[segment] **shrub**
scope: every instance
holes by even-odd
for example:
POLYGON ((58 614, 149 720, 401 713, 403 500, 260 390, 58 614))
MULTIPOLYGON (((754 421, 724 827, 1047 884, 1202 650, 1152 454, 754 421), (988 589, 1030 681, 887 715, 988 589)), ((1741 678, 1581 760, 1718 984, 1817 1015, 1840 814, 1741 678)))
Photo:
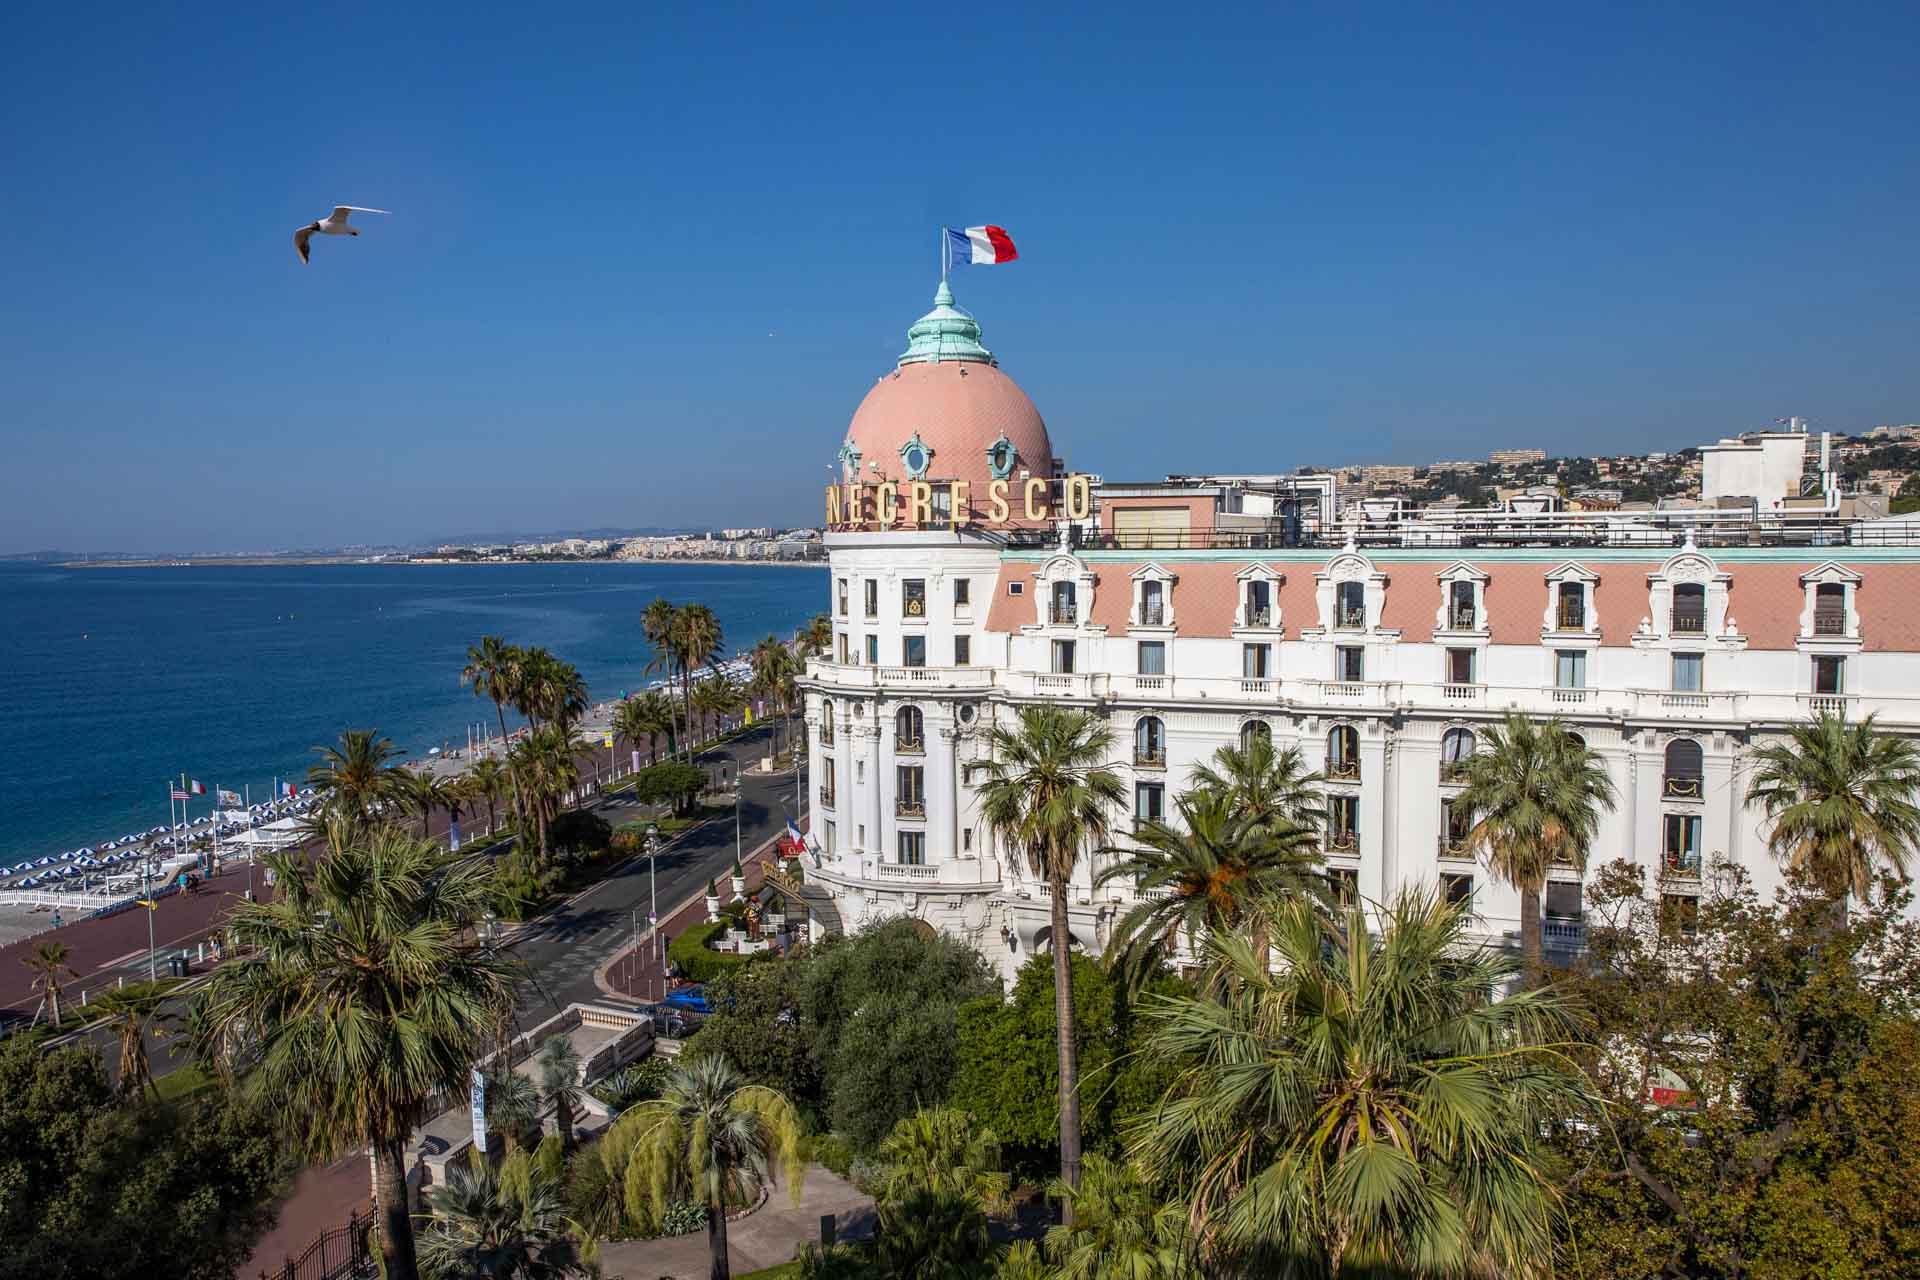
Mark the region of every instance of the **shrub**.
POLYGON ((654 765, 634 775, 634 796, 643 803, 671 803, 675 813, 684 816, 691 813, 695 799, 706 786, 706 773, 698 766, 681 762, 654 765))
POLYGON ((592 1085, 589 1091, 617 1113, 643 1102, 659 1097, 666 1077, 672 1069, 672 1061, 662 1056, 652 1056, 632 1065, 592 1085))
POLYGON ((553 852, 590 858, 602 855, 612 846, 613 828, 602 816, 583 810, 577 810, 561 814, 548 826, 548 847, 553 852))
POLYGON ((853 1147, 840 1135, 828 1133, 815 1136, 811 1140, 811 1158, 843 1179, 848 1178, 855 1158, 853 1147))
POLYGON ((695 1201, 679 1201, 668 1205, 662 1217, 661 1237, 670 1237, 688 1234, 706 1228, 707 1212, 705 1205, 695 1201))
POLYGON ((713 924, 700 923, 687 929, 668 946, 668 957, 686 978, 694 982, 705 983, 745 963, 746 957, 712 951, 707 944, 727 928, 727 922, 723 920, 713 924))

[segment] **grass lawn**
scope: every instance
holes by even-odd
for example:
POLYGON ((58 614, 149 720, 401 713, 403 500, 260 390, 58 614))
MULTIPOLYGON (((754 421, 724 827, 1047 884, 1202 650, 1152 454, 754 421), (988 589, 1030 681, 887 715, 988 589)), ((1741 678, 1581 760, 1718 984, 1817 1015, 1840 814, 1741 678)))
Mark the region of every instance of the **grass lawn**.
POLYGON ((801 1273, 799 1261, 794 1261, 769 1268, 746 1273, 736 1278, 736 1280, 797 1280, 801 1273))
POLYGON ((161 1099, 172 1100, 184 1098, 213 1086, 216 1081, 196 1066, 186 1066, 157 1078, 155 1084, 161 1099))

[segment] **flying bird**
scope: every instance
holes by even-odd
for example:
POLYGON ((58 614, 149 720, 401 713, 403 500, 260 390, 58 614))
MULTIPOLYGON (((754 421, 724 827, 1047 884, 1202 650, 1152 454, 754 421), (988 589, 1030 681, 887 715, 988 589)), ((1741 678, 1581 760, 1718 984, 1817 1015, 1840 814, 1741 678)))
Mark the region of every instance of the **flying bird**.
POLYGON ((386 210, 355 206, 336 206, 329 216, 301 227, 294 232, 293 237, 297 253, 304 264, 310 261, 310 240, 313 234, 342 235, 359 236, 359 230, 347 224, 351 212, 390 213, 386 210))

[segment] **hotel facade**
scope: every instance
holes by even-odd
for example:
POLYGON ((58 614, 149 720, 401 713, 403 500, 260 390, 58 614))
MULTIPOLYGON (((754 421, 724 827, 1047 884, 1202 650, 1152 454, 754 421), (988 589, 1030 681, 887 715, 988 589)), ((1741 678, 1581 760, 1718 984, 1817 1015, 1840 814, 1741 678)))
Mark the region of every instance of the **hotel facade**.
MULTIPOLYGON (((1343 504, 1330 476, 1188 476, 1128 485, 1070 469, 1056 456, 1041 414, 982 344, 980 328, 943 285, 894 368, 881 376, 854 414, 825 497, 833 648, 805 671, 810 861, 818 927, 848 929, 902 915, 966 939, 1010 973, 1049 941, 1047 890, 984 823, 978 800, 992 726, 1012 724, 1021 706, 1043 703, 1092 711, 1109 725, 1131 812, 1113 814, 1114 843, 1124 850, 1135 820, 1176 817, 1174 799, 1221 746, 1263 734, 1326 775, 1325 862, 1345 890, 1376 900, 1414 882, 1469 900, 1488 938, 1518 940, 1520 899, 1466 852, 1458 766, 1506 713, 1559 717, 1600 756, 1618 794, 1588 855, 1588 871, 1626 857, 1683 913, 1723 858, 1744 866, 1764 891, 1779 881, 1759 814, 1743 801, 1754 749, 1823 710, 1920 734, 1920 549, 1905 547, 1907 529, 1842 520, 1823 448, 1765 440, 1770 455, 1806 459, 1793 494, 1688 511, 1573 514, 1540 497, 1497 511, 1418 512, 1389 499, 1343 504)), ((1083 858, 1069 897, 1074 943, 1098 954, 1132 901, 1129 885, 1094 881, 1114 853, 1083 858)), ((1569 955, 1583 945, 1582 876, 1569 865, 1552 875, 1542 904, 1548 952, 1569 955)))

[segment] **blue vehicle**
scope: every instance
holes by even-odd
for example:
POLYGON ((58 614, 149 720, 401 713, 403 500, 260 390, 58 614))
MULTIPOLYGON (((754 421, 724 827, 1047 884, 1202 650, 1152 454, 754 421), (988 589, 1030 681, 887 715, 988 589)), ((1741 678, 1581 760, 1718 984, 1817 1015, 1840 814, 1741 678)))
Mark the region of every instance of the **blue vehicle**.
POLYGON ((694 985, 670 992, 663 1002, 667 1007, 704 1015, 710 1014, 712 1010, 704 995, 704 986, 694 985))

